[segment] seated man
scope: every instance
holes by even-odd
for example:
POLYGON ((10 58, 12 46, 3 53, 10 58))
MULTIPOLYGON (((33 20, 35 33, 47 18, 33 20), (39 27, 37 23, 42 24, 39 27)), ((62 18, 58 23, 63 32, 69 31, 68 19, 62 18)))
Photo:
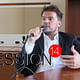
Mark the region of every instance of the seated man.
POLYGON ((46 27, 47 28, 43 31, 42 32, 42 28, 37 27, 30 30, 29 33, 29 34, 33 34, 33 37, 28 38, 28 39, 25 43, 22 49, 22 51, 19 55, 17 59, 16 67, 18 70, 19 71, 23 74, 25 75, 23 76, 27 76, 34 73, 35 72, 41 72, 47 70, 56 68, 61 65, 66 66, 70 68, 76 69, 80 68, 80 43, 74 35, 62 32, 60 32, 57 30, 61 27, 63 14, 62 13, 56 6, 52 5, 51 5, 47 7, 44 7, 42 13, 41 12, 42 22, 42 26, 45 25, 46 27), (60 56, 56 58, 51 57, 48 52, 49 47, 54 44, 58 44, 62 49, 62 51, 61 56, 60 56), (28 55, 26 60, 24 54, 28 55), (24 68, 23 66, 25 65, 26 67, 24 68), (24 59, 24 64, 23 62, 24 59))

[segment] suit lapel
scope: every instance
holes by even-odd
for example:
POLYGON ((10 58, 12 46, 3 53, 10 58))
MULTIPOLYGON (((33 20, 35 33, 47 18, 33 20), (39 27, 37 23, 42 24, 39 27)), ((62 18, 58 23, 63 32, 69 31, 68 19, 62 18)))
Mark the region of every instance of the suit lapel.
POLYGON ((64 50, 65 46, 64 43, 65 45, 64 40, 60 32, 59 33, 59 44, 62 49, 62 54, 64 54, 64 50))
POLYGON ((45 55, 44 54, 44 40, 43 33, 42 33, 40 38, 39 41, 39 46, 41 50, 41 56, 45 55))
MULTIPOLYGON (((41 50, 41 55, 45 54, 44 53, 44 41, 43 32, 39 40, 39 46, 41 50)), ((62 36, 61 32, 59 32, 59 44, 62 49, 62 54, 63 54, 65 46, 64 44, 64 40, 62 36)))

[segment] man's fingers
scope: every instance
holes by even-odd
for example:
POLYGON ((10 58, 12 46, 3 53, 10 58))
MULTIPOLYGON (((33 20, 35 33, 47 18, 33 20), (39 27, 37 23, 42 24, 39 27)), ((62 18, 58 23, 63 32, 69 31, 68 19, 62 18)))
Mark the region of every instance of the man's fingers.
POLYGON ((70 65, 71 66, 67 66, 71 69, 76 69, 80 68, 80 66, 76 66, 70 65))
POLYGON ((74 66, 74 64, 70 63, 62 63, 66 66, 74 66))
POLYGON ((73 59, 69 60, 63 59, 60 60, 64 63, 74 63, 73 59))
POLYGON ((72 60, 61 59, 61 61, 62 61, 64 65, 69 66, 73 66, 74 65, 74 61, 71 59, 72 60))
POLYGON ((61 58, 64 59, 74 59, 74 56, 72 55, 61 55, 61 58))
POLYGON ((29 34, 33 33, 35 37, 36 36, 40 34, 41 32, 42 34, 42 29, 39 27, 38 27, 31 29, 29 32, 29 34))
POLYGON ((61 59, 60 59, 63 63, 64 65, 69 66, 73 66, 74 64, 74 56, 70 55, 61 55, 61 59))
POLYGON ((71 52, 72 51, 74 55, 76 54, 80 54, 75 50, 74 46, 75 48, 74 44, 71 48, 71 52))

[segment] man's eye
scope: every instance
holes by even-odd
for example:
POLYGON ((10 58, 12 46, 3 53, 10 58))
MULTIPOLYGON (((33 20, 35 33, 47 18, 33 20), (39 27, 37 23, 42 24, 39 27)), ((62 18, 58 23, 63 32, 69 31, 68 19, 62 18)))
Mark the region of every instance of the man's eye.
POLYGON ((50 21, 54 19, 52 18, 51 16, 49 19, 50 21))
POLYGON ((42 18, 42 20, 45 20, 45 18, 42 18))

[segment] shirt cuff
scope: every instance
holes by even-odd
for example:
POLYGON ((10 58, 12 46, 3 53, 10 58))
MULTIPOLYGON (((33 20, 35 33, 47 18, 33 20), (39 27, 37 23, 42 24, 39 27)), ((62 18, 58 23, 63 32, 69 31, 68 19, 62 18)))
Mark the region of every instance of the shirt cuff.
POLYGON ((30 43, 26 42, 25 49, 27 53, 28 54, 32 53, 35 43, 30 43))

